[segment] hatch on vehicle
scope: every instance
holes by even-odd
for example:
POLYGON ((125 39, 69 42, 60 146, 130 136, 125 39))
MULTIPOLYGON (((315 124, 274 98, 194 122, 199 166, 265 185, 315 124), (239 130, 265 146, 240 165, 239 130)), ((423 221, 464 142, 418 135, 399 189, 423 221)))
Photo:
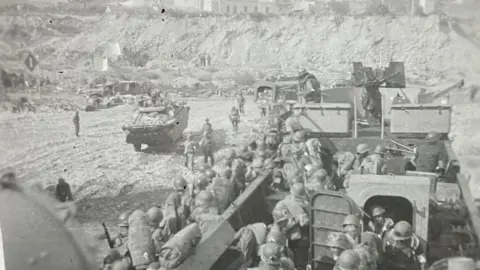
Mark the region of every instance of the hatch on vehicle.
POLYGON ((405 220, 411 223, 416 234, 420 237, 422 241, 426 241, 428 234, 429 205, 432 186, 430 178, 426 176, 412 175, 374 175, 352 174, 348 180, 348 185, 347 193, 357 205, 368 211, 372 206, 377 205, 384 206, 395 221, 405 220))
POLYGON ((313 133, 330 134, 349 135, 351 131, 350 130, 351 110, 352 106, 347 103, 314 103, 310 104, 304 104, 304 112, 300 118, 300 122, 301 126, 313 133))
POLYGON ((329 247, 326 243, 328 236, 331 232, 341 232, 342 224, 345 217, 350 214, 354 214, 361 215, 361 210, 352 199, 347 196, 337 192, 333 192, 323 191, 312 196, 310 204, 311 207, 310 212, 311 219, 310 246, 312 269, 323 269, 323 266, 331 266, 331 261, 332 255, 329 247))

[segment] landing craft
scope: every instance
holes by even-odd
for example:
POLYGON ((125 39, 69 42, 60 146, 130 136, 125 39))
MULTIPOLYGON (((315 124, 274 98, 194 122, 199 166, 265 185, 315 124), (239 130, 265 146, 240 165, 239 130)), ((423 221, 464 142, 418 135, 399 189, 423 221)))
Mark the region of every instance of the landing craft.
MULTIPOLYGON (((353 174, 349 179, 349 186, 344 194, 336 192, 319 192, 311 198, 310 205, 311 234, 309 264, 312 269, 319 269, 328 262, 321 259, 325 257, 332 257, 325 240, 329 232, 337 231, 346 215, 360 211, 365 212, 373 205, 384 205, 395 220, 405 220, 411 223, 423 246, 426 250, 429 265, 441 259, 456 256, 463 256, 478 259, 480 253, 477 240, 480 233, 480 217, 467 180, 460 172, 461 166, 446 136, 450 130, 451 118, 451 107, 431 104, 419 105, 412 104, 407 108, 401 105, 392 105, 391 126, 372 127, 364 132, 359 132, 356 120, 349 126, 351 116, 355 114, 352 106, 348 103, 335 103, 323 108, 323 114, 329 116, 336 115, 335 123, 343 123, 338 127, 330 124, 330 129, 338 132, 325 132, 320 129, 317 135, 326 147, 332 147, 331 152, 342 151, 354 152, 357 145, 361 142, 372 146, 378 144, 389 145, 394 150, 397 144, 408 146, 419 146, 425 144, 424 136, 427 130, 411 123, 432 117, 431 112, 437 112, 435 123, 443 128, 439 133, 443 134, 442 145, 443 151, 448 158, 448 164, 442 178, 435 173, 400 170, 387 175, 375 175, 353 174), (449 232, 463 240, 453 246, 440 241, 439 235, 449 232), (331 144, 324 144, 327 139, 331 144)), ((271 213, 275 204, 287 195, 283 192, 272 191, 268 185, 272 178, 272 174, 264 174, 255 179, 224 213, 218 224, 212 226, 195 248, 195 253, 176 269, 231 269, 241 256, 240 252, 231 247, 235 232, 246 225, 261 222, 271 224, 273 220, 271 213)), ((409 151, 392 151, 387 162, 394 164, 399 163, 407 164, 409 151)), ((326 123, 317 119, 323 116, 319 109, 314 122, 326 123)), ((363 225, 370 218, 365 213, 363 225)), ((420 153, 426 155, 430 153, 420 153)))

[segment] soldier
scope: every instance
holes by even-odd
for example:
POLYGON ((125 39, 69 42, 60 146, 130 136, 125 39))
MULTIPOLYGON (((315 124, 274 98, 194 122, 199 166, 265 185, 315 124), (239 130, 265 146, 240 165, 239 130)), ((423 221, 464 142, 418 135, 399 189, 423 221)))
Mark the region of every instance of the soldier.
POLYGON ((202 191, 197 194, 195 201, 195 206, 189 219, 189 223, 198 223, 203 233, 210 223, 214 223, 218 221, 220 212, 215 199, 211 192, 207 191, 202 191))
POLYGON ((318 81, 315 76, 307 72, 305 68, 299 68, 298 87, 298 102, 302 103, 306 103, 305 95, 311 92, 315 91, 320 90, 321 87, 319 82, 318 81))
POLYGON ((150 225, 152 232, 156 230, 159 226, 160 223, 163 219, 163 213, 161 209, 155 206, 149 209, 146 214, 148 215, 150 221, 150 225))
POLYGON ((385 209, 379 206, 374 206, 371 212, 371 216, 373 220, 368 223, 368 227, 370 231, 374 233, 381 239, 383 239, 386 233, 392 229, 394 225, 394 223, 392 219, 385 217, 386 211, 385 209))
POLYGON ((243 263, 241 269, 244 267, 250 267, 259 263, 257 257, 260 245, 264 243, 267 231, 267 226, 263 223, 254 223, 241 228, 235 233, 234 240, 232 244, 234 246, 243 253, 243 263))
POLYGON ((302 130, 303 128, 300 122, 300 117, 303 113, 303 106, 300 104, 295 104, 292 109, 293 109, 293 112, 291 116, 285 121, 285 125, 286 131, 290 133, 292 137, 295 132, 298 131, 302 130))
POLYGON ((278 224, 272 224, 266 236, 265 242, 268 243, 275 243, 282 247, 283 254, 283 258, 290 260, 293 265, 294 257, 294 253, 288 247, 288 242, 286 237, 281 228, 278 224))
POLYGON ((123 255, 127 253, 128 251, 128 227, 129 229, 128 219, 132 212, 133 211, 125 211, 119 216, 118 221, 119 232, 118 233, 112 240, 114 241, 114 247, 117 248, 122 247, 122 251, 120 253, 123 255))
POLYGON ((231 169, 224 169, 218 177, 214 178, 212 185, 210 189, 215 198, 217 199, 220 213, 223 213, 234 199, 235 199, 234 194, 234 184, 230 180, 232 172, 231 169))
POLYGON ((343 251, 338 258, 336 262, 335 266, 333 270, 358 270, 360 265, 361 259, 359 255, 354 250, 350 249, 343 251))
POLYGON ((79 137, 80 127, 80 122, 79 111, 77 110, 76 109, 75 114, 73 118, 73 122, 75 129, 75 134, 78 138, 79 137))
POLYGON ((201 191, 206 190, 208 186, 210 183, 206 175, 204 174, 198 175, 195 179, 194 185, 195 195, 199 193, 201 191))
POLYGON ((206 173, 204 173, 207 178, 207 180, 210 182, 208 183, 212 183, 214 178, 215 178, 217 174, 216 173, 213 169, 209 169, 204 172, 206 173))
POLYGON ((358 145, 356 149, 357 152, 352 164, 351 165, 349 169, 351 169, 355 171, 360 171, 361 169, 361 165, 364 159, 368 156, 369 156, 370 150, 367 144, 362 143, 358 145))
POLYGON ((194 169, 194 157, 196 148, 195 143, 193 140, 193 138, 192 134, 188 134, 187 139, 185 143, 184 155, 185 157, 185 167, 189 168, 192 172, 194 169))
POLYGON ((202 128, 202 132, 204 132, 208 130, 210 131, 212 130, 212 126, 209 122, 209 118, 205 118, 205 122, 202 128))
POLYGON ((387 169, 386 166, 386 161, 384 157, 385 157, 386 148, 385 147, 381 145, 377 145, 375 149, 373 154, 368 156, 364 159, 362 161, 360 168, 362 174, 373 174, 380 175, 385 174, 387 169))
POLYGON ((272 243, 268 243, 266 244, 261 246, 259 252, 260 262, 258 266, 259 267, 251 268, 247 268, 250 270, 279 270, 286 266, 282 264, 282 260, 281 262, 282 254, 282 248, 278 244, 272 243))
POLYGON ((94 255, 92 251, 94 246, 88 237, 78 230, 71 230, 55 216, 54 211, 56 202, 43 193, 36 192, 35 190, 25 189, 19 184, 15 175, 13 181, 2 182, 10 177, 0 177, 0 222, 1 226, 0 237, 2 244, 0 257, 2 262, 1 269, 33 269, 40 270, 63 269, 96 269, 94 255))
POLYGON ((386 81, 386 77, 380 80, 377 80, 372 72, 365 72, 365 83, 363 92, 362 97, 362 101, 361 103, 370 124, 375 124, 375 122, 380 123, 381 119, 382 111, 381 112, 382 105, 381 94, 378 88, 386 81))
POLYGON ((360 218, 356 215, 351 214, 346 216, 342 224, 342 229, 345 234, 347 238, 354 246, 359 243, 361 242, 361 235, 360 218))
POLYGON ((240 92, 237 97, 237 103, 239 110, 242 115, 245 115, 244 104, 245 106, 245 99, 242 92, 240 92))
POLYGON ((209 131, 208 129, 203 132, 203 136, 199 144, 202 148, 202 149, 204 156, 204 163, 208 163, 208 162, 210 158, 210 163, 212 167, 214 164, 213 144, 213 141, 211 129, 209 131))
POLYGON ((55 190, 55 195, 56 199, 60 201, 60 202, 73 201, 73 197, 70 186, 63 178, 59 178, 55 190))
POLYGON ((442 135, 431 131, 425 138, 426 144, 422 144, 417 147, 416 156, 414 160, 416 171, 425 172, 435 172, 440 169, 439 165, 444 164, 448 160, 443 150, 443 145, 439 143, 441 136, 442 135))
POLYGON ((247 171, 245 174, 245 180, 247 185, 254 181, 261 173, 263 170, 263 168, 264 162, 262 158, 255 158, 250 166, 248 166, 247 171))
POLYGON ((426 259, 418 238, 414 235, 412 227, 407 221, 401 221, 396 223, 392 230, 389 231, 385 237, 384 242, 384 262, 383 269, 400 270, 418 270, 423 269, 426 259))
POLYGON ((240 121, 240 117, 238 109, 234 106, 231 111, 229 116, 231 123, 233 127, 233 130, 235 133, 238 132, 238 124, 240 121))
POLYGON ((117 261, 121 261, 122 259, 122 257, 118 250, 114 249, 110 249, 108 252, 107 256, 104 258, 103 263, 103 270, 110 270, 112 269, 112 265, 117 261))
POLYGON ((345 235, 345 234, 335 232, 329 234, 327 239, 326 244, 329 247, 333 257, 331 259, 335 262, 337 261, 343 251, 350 249, 353 249, 354 247, 350 242, 345 235))

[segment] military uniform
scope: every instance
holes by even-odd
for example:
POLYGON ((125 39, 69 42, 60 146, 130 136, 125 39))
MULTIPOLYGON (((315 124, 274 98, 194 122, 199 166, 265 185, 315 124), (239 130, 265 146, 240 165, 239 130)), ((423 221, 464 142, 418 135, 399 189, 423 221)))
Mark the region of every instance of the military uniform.
POLYGON ((413 230, 410 224, 404 221, 399 221, 386 235, 384 241, 384 259, 382 269, 401 270, 420 270, 422 267, 426 260, 418 238, 413 234, 413 230))
POLYGON ((185 167, 186 167, 193 171, 194 169, 194 163, 195 147, 196 149, 195 143, 192 139, 192 138, 190 134, 187 138, 187 140, 185 143, 185 148, 184 152, 185 160, 185 167))
POLYGON ((385 147, 378 145, 375 150, 373 154, 368 156, 362 161, 361 166, 360 164, 361 169, 360 169, 363 174, 371 174, 380 175, 385 174, 386 170, 386 161, 384 158, 385 151, 385 147))
POLYGON ((78 109, 75 113, 74 117, 73 118, 73 122, 75 129, 75 134, 78 138, 79 137, 80 127, 80 120, 79 113, 78 109))
POLYGON ((236 132, 238 131, 238 124, 240 120, 240 117, 239 112, 237 108, 233 107, 229 117, 233 127, 235 133, 236 132))
POLYGON ((354 250, 350 249, 343 251, 338 258, 335 265, 334 270, 357 270, 360 265, 360 261, 361 261, 360 257, 354 250))
POLYGON ((211 166, 213 166, 215 162, 213 151, 213 139, 212 132, 210 131, 205 131, 203 135, 203 137, 201 141, 200 140, 200 145, 201 145, 204 157, 204 163, 208 163, 209 159, 210 161, 211 166))
POLYGON ((241 114, 245 115, 244 104, 245 106, 245 99, 242 93, 240 93, 237 98, 237 103, 239 110, 241 114))
POLYGON ((448 160, 443 150, 443 145, 438 143, 440 138, 440 134, 434 133, 433 132, 426 135, 428 136, 425 138, 426 144, 422 144, 417 147, 417 151, 418 153, 415 159, 415 163, 416 171, 425 172, 435 172, 440 162, 444 163, 448 160))
POLYGON ((371 215, 374 220, 369 222, 368 225, 369 230, 376 234, 380 239, 383 239, 386 233, 392 229, 394 225, 395 225, 393 220, 389 218, 384 217, 384 216, 386 212, 384 208, 378 206, 374 206, 376 207, 373 207, 371 215))
POLYGON ((70 186, 63 178, 59 178, 58 182, 55 189, 55 195, 56 197, 60 202, 73 201, 73 197, 70 186))

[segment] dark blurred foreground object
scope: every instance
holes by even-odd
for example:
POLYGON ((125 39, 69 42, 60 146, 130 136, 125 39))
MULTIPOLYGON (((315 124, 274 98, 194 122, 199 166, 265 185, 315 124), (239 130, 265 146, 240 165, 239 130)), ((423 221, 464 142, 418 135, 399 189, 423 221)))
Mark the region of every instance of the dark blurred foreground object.
POLYGON ((5 269, 40 270, 87 270, 96 269, 91 259, 95 248, 88 241, 85 235, 79 235, 78 231, 73 232, 65 226, 65 222, 72 219, 73 212, 58 208, 56 203, 45 194, 34 189, 27 189, 19 184, 13 172, 6 172, 0 179, 0 254, 4 259, 4 264, 0 268, 5 269), (70 213, 64 222, 56 216, 58 211, 70 213))

